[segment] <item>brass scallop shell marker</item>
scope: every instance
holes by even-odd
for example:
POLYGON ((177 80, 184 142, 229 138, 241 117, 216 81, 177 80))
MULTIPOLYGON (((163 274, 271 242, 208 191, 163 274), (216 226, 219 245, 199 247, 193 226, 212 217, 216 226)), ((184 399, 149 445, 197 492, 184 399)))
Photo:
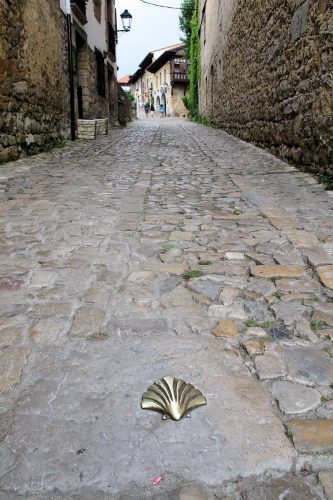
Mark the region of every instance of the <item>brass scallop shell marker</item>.
POLYGON ((166 376, 157 380, 156 380, 154 384, 149 386, 147 391, 142 395, 141 408, 145 409, 158 411, 164 414, 163 419, 167 414, 175 421, 179 420, 190 411, 200 406, 208 404, 205 398, 200 390, 194 388, 193 384, 188 384, 184 381, 171 376, 166 376))

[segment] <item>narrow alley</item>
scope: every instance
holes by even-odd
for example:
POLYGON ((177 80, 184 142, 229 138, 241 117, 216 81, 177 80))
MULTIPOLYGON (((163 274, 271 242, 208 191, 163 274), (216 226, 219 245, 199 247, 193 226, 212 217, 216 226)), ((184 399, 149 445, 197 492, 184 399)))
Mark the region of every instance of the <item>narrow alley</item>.
POLYGON ((301 172, 268 153, 218 130, 180 119, 142 119, 93 141, 83 141, 2 166, 0 181, 1 252, 0 395, 0 499, 144 499, 187 500, 204 499, 326 499, 324 492, 332 488, 333 446, 333 191, 327 191, 309 174, 301 172), (208 403, 177 422, 140 408, 142 394, 157 379, 167 375, 183 379, 202 391, 208 403))

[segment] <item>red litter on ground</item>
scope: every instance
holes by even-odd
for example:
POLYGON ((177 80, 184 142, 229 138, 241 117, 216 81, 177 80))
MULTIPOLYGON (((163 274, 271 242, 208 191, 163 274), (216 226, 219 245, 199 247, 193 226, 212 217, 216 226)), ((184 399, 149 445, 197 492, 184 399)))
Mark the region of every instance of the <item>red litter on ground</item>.
POLYGON ((160 476, 156 477, 156 478, 152 480, 152 484, 155 485, 159 484, 164 478, 162 477, 164 476, 160 476))

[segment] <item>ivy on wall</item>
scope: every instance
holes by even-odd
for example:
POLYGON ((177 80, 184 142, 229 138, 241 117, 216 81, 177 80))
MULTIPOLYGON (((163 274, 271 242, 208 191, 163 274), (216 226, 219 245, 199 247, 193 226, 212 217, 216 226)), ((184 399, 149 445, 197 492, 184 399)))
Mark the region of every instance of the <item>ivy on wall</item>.
POLYGON ((183 0, 180 17, 180 26, 186 37, 184 40, 189 48, 190 70, 189 78, 190 76, 189 95, 184 98, 184 103, 189 112, 191 118, 195 120, 199 120, 199 93, 198 95, 200 76, 200 46, 199 25, 198 0, 183 0))

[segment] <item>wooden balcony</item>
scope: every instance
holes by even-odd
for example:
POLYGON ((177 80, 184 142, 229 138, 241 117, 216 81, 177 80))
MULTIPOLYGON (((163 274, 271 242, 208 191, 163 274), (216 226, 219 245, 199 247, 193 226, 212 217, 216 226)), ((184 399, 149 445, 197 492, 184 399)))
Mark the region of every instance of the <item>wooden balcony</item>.
POLYGON ((82 23, 80 24, 85 24, 87 23, 86 12, 86 0, 71 0, 72 14, 82 23))
POLYGON ((187 73, 185 72, 172 72, 170 76, 171 83, 183 83, 187 84, 189 82, 189 78, 187 73))

